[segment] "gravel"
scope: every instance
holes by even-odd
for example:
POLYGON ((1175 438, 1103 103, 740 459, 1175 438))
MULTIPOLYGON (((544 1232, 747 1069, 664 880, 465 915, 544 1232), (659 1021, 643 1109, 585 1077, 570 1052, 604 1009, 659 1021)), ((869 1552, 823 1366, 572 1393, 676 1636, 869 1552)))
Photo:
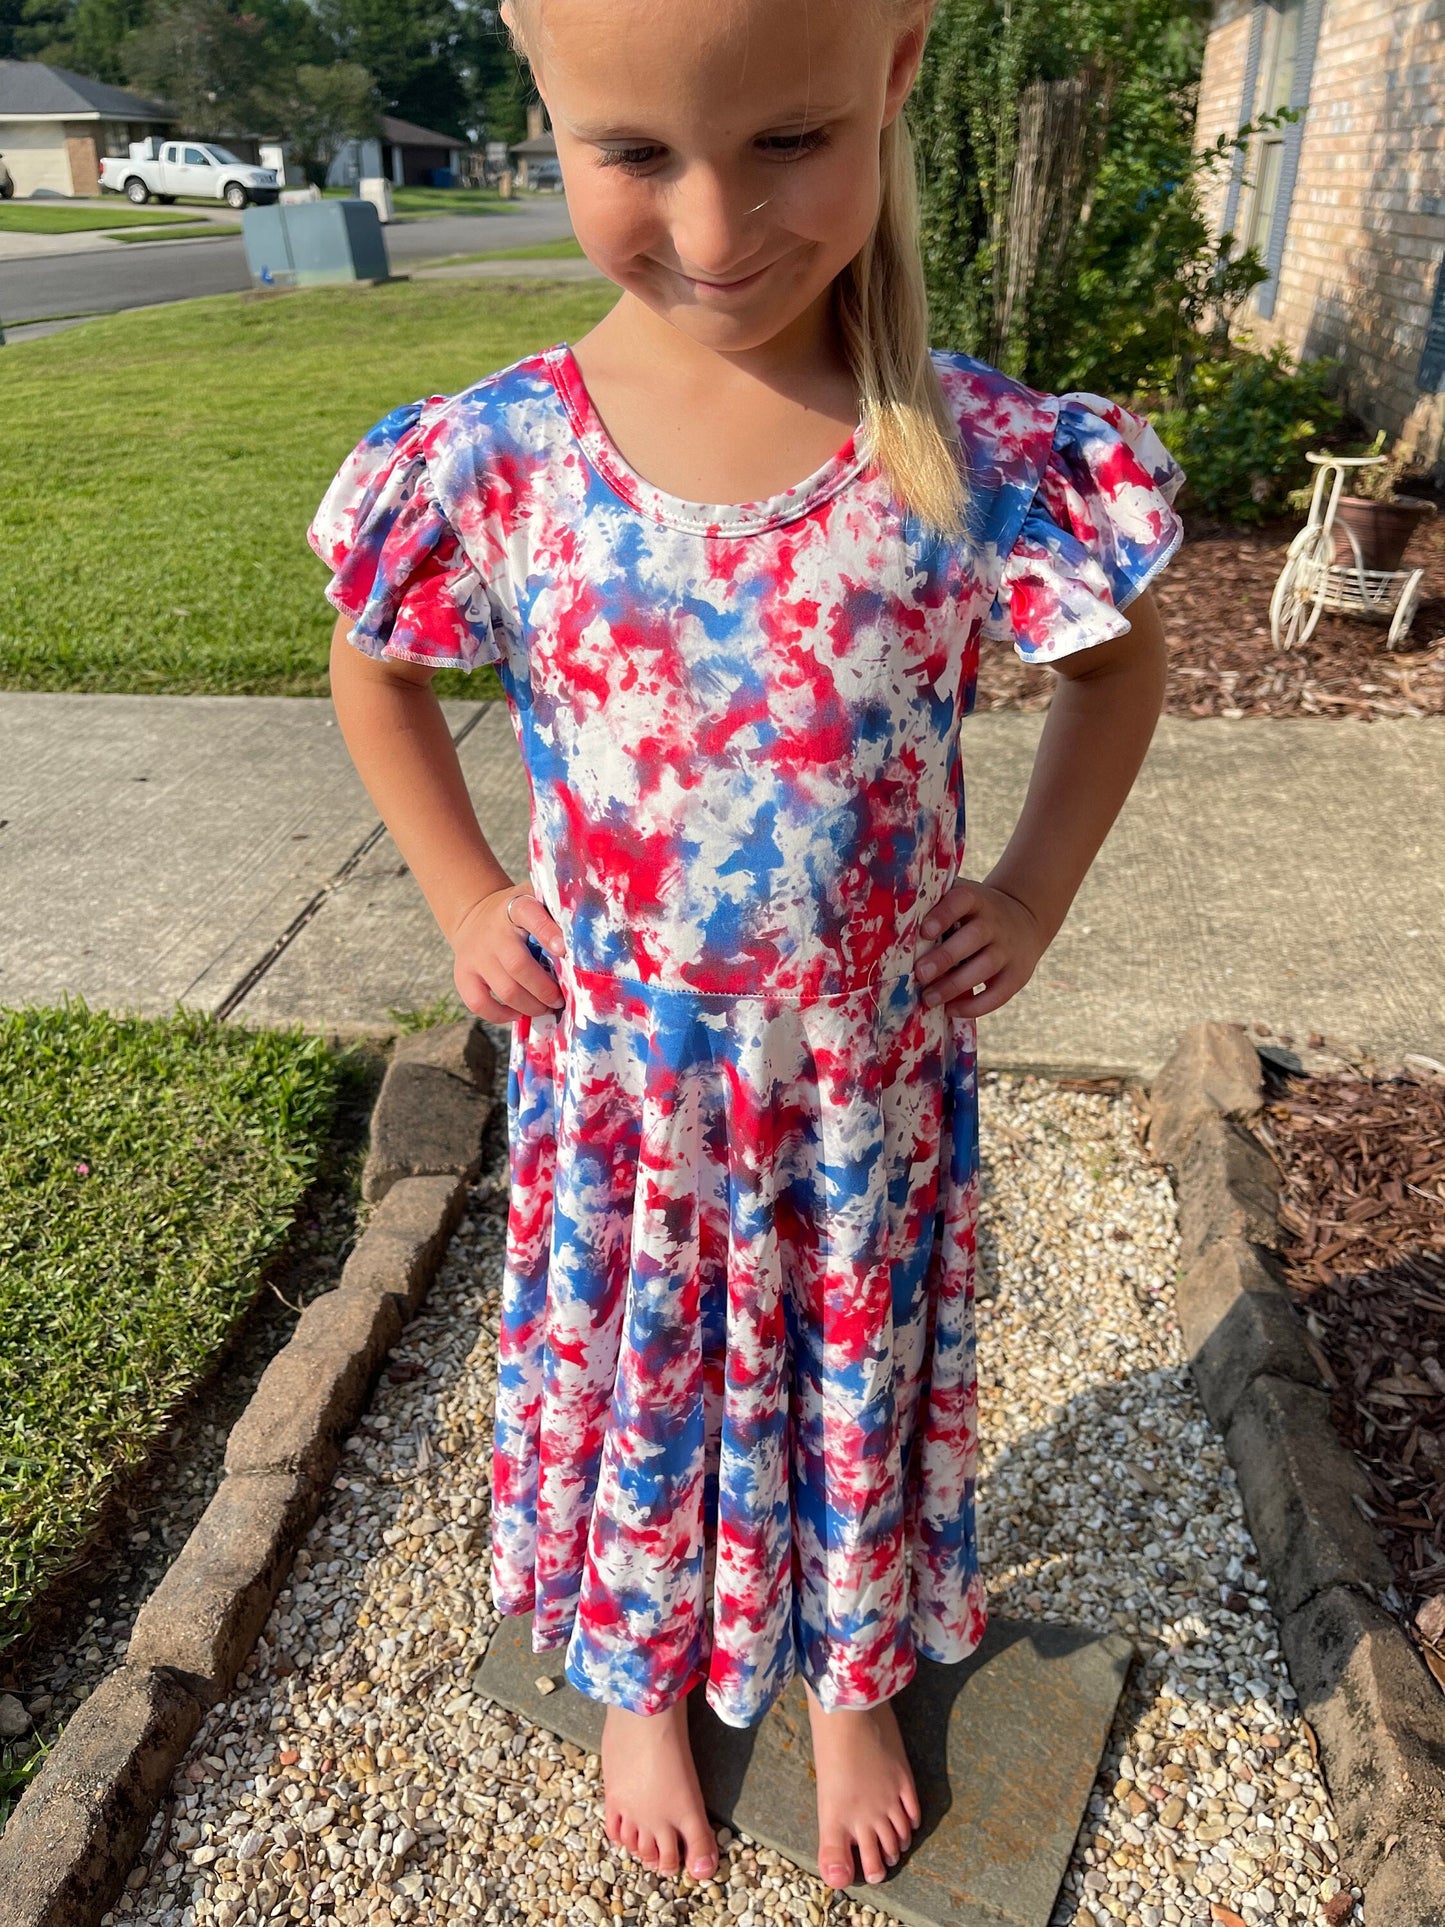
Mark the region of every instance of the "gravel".
MULTIPOLYGON (((439 1923, 535 1921, 814 1927, 885 1919, 751 1840, 721 1828, 722 1865, 711 1883, 652 1875, 606 1841, 598 1760, 472 1693, 470 1680, 496 1624, 487 1581, 488 1468, 507 1181, 499 1133, 492 1157, 427 1303, 402 1338, 246 1671, 200 1729, 108 1926, 239 1927, 270 1920, 439 1923)), ((985 1568, 997 1611, 1125 1630, 1142 1653, 1093 1790, 1053 1927, 1241 1920, 1251 1927, 1360 1918, 1337 1867, 1334 1820, 1288 1683, 1232 1473, 1189 1384, 1173 1314, 1174 1204, 1166 1177, 1146 1159, 1129 1098, 986 1076, 982 1093, 986 1166, 979 1336, 985 1464, 980 1500, 985 1568)))

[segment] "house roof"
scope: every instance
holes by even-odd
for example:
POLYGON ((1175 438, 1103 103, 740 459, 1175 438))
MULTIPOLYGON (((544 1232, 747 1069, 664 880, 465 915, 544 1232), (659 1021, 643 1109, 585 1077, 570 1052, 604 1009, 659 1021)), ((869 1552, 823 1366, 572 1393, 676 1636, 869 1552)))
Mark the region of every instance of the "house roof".
POLYGON ((423 128, 415 124, 389 116, 383 116, 381 120, 382 137, 394 145, 409 146, 437 146, 449 148, 465 147, 467 143, 457 136, 423 128))
POLYGON ((172 122, 177 115, 168 105, 45 63, 0 59, 0 119, 33 118, 57 119, 110 118, 144 122, 172 122))
POLYGON ((555 139, 551 132, 511 144, 510 153, 532 158, 555 157, 557 153, 555 139))

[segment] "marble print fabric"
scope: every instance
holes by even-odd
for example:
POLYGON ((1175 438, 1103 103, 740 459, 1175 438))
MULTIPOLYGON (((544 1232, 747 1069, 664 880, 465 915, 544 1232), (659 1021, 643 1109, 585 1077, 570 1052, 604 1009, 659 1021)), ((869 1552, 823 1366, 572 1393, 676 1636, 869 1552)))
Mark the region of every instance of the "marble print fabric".
POLYGON ((1009 641, 1025 659, 1047 662, 1128 631, 1123 609, 1176 550, 1181 471, 1142 418, 1099 395, 1042 395, 963 354, 934 354, 969 468, 969 532, 946 540, 903 511, 866 451, 861 427, 813 476, 773 498, 732 506, 682 501, 646 483, 609 439, 569 347, 559 343, 465 389, 394 410, 346 458, 309 531, 357 647, 374 656, 442 666, 496 666, 530 786, 529 882, 563 929, 562 1008, 512 1025, 508 1096, 511 1196, 493 1467, 492 1594, 501 1613, 533 1612, 533 1650, 566 1647, 565 1674, 583 1693, 648 1714, 700 1683, 719 1718, 753 1725, 800 1669, 826 1709, 875 1705, 908 1682, 918 1653, 948 1663, 973 1650, 986 1619, 975 1541, 974 1259, 978 1180, 974 1023, 921 1002, 919 921, 962 871, 965 847, 960 725, 972 703, 981 640, 1009 641))

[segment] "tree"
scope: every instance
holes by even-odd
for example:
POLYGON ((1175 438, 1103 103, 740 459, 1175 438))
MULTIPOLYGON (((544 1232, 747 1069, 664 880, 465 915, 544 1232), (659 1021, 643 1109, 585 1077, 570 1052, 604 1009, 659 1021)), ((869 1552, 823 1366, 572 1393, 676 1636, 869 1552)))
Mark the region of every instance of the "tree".
POLYGON ((123 82, 126 76, 122 49, 127 36, 141 26, 146 9, 146 0, 78 0, 73 17, 71 66, 80 73, 115 84, 123 82))
POLYGON ((909 113, 921 156, 924 250, 936 340, 966 349, 1043 388, 1085 387, 1124 393, 1171 374, 1212 288, 1233 299, 1239 279, 1258 278, 1257 264, 1223 264, 1204 218, 1198 188, 1199 173, 1221 159, 1195 156, 1193 145, 1197 82, 1209 12, 1207 0, 942 0, 909 113))
POLYGON ((346 140, 378 134, 380 118, 372 75, 354 62, 335 62, 328 65, 302 64, 284 76, 265 104, 273 126, 285 132, 297 160, 313 183, 324 184, 326 169, 337 150, 346 140))
POLYGON ((267 63, 263 23, 255 14, 234 14, 219 0, 160 0, 144 23, 128 36, 121 50, 128 83, 173 104, 184 130, 204 134, 222 128, 245 129, 252 118, 256 92, 265 80, 267 63))
POLYGON ((459 14, 449 0, 317 0, 317 19, 333 46, 336 58, 360 65, 375 77, 377 95, 385 111, 460 137, 472 115, 465 78, 455 50, 461 37, 459 14))

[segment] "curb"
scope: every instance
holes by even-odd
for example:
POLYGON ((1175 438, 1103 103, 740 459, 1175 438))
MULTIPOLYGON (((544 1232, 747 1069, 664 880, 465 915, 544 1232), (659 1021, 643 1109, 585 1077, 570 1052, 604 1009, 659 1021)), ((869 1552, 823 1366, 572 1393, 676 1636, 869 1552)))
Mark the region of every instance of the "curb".
POLYGON ((1367 1927, 1441 1927, 1445 1920, 1445 1698, 1382 1599, 1393 1572, 1356 1502, 1369 1499, 1370 1487, 1329 1420, 1329 1369, 1298 1315, 1280 1271, 1279 1177, 1274 1162, 1248 1128, 1264 1104, 1262 1064, 1240 1025, 1206 1023, 1189 1030, 1150 1088, 1149 1148, 1174 1174, 1181 1239, 1178 1318, 1200 1400, 1224 1439, 1265 1575, 1290 1676, 1314 1736, 1339 1825, 1341 1858, 1363 1891, 1367 1927))
POLYGON ((397 1044, 373 1111, 362 1195, 377 1204, 335 1287, 309 1303, 286 1345, 274 1356, 228 1438, 223 1479, 176 1558, 138 1613, 124 1660, 78 1707, 0 1836, 0 1927, 94 1927, 119 1896, 170 1781, 209 1708, 225 1698, 266 1621, 294 1554, 320 1509, 347 1435, 365 1407, 384 1359, 427 1294, 480 1167, 496 1058, 491 1040, 477 1021, 408 1035, 397 1044))

